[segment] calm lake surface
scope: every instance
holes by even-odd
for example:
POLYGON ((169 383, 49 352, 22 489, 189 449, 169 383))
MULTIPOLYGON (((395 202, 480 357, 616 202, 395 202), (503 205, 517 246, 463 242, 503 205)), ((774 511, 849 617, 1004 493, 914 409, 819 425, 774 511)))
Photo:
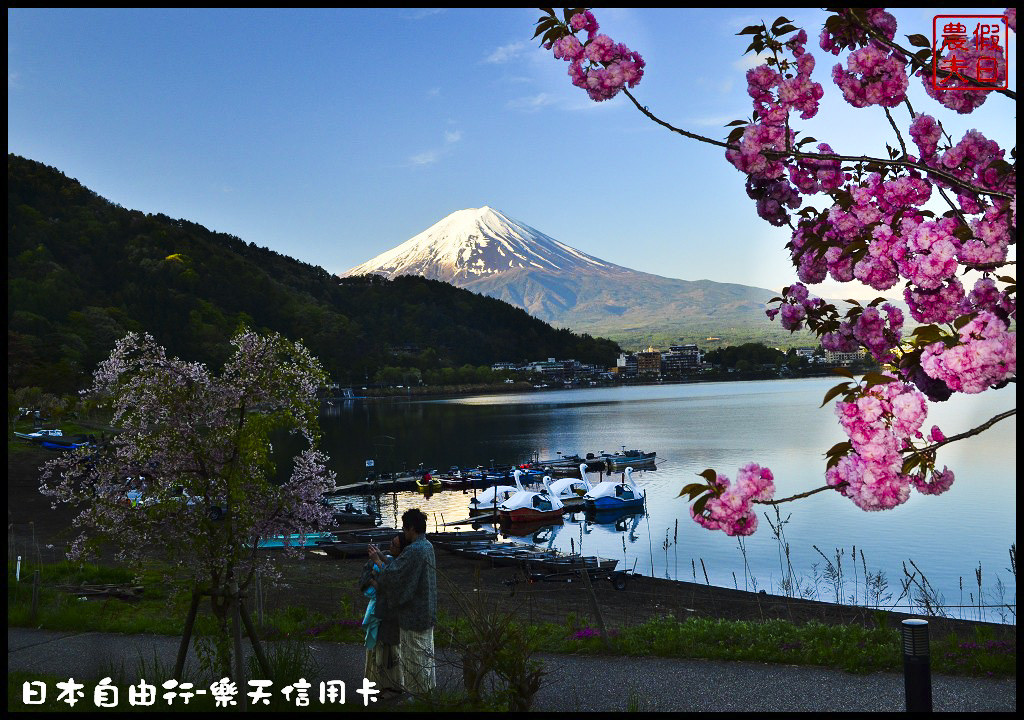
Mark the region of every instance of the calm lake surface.
MULTIPOLYGON (((644 574, 703 582, 705 569, 711 585, 782 592, 784 553, 763 513, 776 523, 775 510, 762 506, 758 532, 742 541, 698 527, 689 517, 686 502, 676 495, 708 467, 734 479, 739 466, 753 461, 772 469, 779 498, 824 485, 824 450, 845 439, 831 405, 818 408, 826 391, 840 380, 836 377, 807 379, 605 388, 421 400, 355 400, 322 416, 323 440, 341 484, 363 479, 368 458, 383 472, 424 464, 432 468, 522 463, 532 458, 637 448, 658 453, 658 469, 633 475, 647 495, 646 512, 619 521, 590 521, 581 513, 566 517, 565 524, 523 538, 562 549, 620 559, 619 566, 644 574)), ((1011 417, 982 434, 942 449, 938 459, 957 473, 952 490, 933 498, 912 491, 909 502, 892 511, 866 513, 836 493, 824 492, 780 507, 793 570, 802 587, 817 587, 819 599, 835 601, 835 582, 823 577, 828 565, 815 546, 835 565, 840 551, 844 602, 856 592, 859 604, 864 602, 864 562, 869 573, 884 572, 891 607, 901 595, 905 568, 915 573, 912 561, 939 595, 950 615, 1010 622, 1014 616, 995 607, 978 610, 977 569, 981 567, 983 605, 1015 604, 1015 579, 1010 570, 1009 548, 1016 540, 1016 420, 1011 417), (997 579, 1005 586, 1000 601, 997 579), (850 557, 856 547, 856 571, 850 557)), ((924 430, 937 423, 947 436, 963 432, 1016 405, 1015 385, 1004 389, 933 405, 924 430)), ((394 493, 375 498, 353 498, 354 505, 379 507, 387 523, 398 525, 403 510, 419 506, 437 523, 465 518, 472 491, 442 491, 426 497, 417 493, 394 493)))

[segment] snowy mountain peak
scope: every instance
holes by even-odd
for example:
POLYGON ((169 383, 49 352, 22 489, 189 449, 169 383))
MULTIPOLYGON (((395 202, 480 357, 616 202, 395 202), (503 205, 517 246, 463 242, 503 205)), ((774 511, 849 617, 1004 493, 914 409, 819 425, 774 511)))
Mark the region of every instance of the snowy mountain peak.
POLYGON ((618 267, 571 248, 489 206, 453 212, 426 230, 398 246, 342 274, 348 276, 367 274, 380 274, 392 278, 398 275, 418 275, 448 282, 463 281, 526 269, 544 270, 555 273, 573 273, 578 271, 613 270, 618 267))

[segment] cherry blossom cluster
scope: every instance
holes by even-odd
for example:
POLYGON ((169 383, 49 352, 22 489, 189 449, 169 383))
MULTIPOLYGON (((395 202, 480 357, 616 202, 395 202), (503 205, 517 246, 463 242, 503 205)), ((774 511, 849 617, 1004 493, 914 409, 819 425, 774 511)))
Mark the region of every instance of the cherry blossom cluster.
POLYGON ((873 105, 879 105, 883 107, 895 107, 903 102, 909 81, 905 68, 906 60, 901 53, 872 43, 851 53, 848 58, 846 69, 840 64, 835 65, 832 74, 833 80, 843 93, 845 100, 855 107, 861 108, 873 105))
POLYGON ((935 342, 925 348, 921 358, 921 366, 927 375, 944 383, 953 391, 971 394, 980 393, 1015 376, 1016 358, 1016 333, 1008 332, 1006 322, 992 312, 982 311, 959 330, 960 344, 948 348, 944 342, 935 342))
POLYGON ((801 203, 800 195, 786 179, 763 179, 751 176, 746 180, 746 192, 750 198, 756 200, 757 213, 763 219, 776 226, 786 225, 789 221, 789 214, 784 208, 794 209, 799 207, 801 203))
MULTIPOLYGON (((832 159, 823 159, 800 158, 789 169, 790 180, 802 194, 815 194, 821 192, 828 192, 840 188, 848 178, 842 170, 840 161, 832 159)), ((826 143, 818 143, 817 148, 819 154, 826 155, 834 154, 834 150, 826 143)))
MULTIPOLYGON (((945 468, 939 473, 933 473, 931 481, 925 481, 925 469, 915 478, 902 472, 903 460, 902 451, 909 447, 912 438, 923 438, 921 428, 927 414, 925 397, 913 386, 897 381, 873 385, 852 402, 836 402, 836 413, 853 449, 826 471, 826 482, 863 509, 871 511, 890 509, 907 501, 911 485, 928 494, 938 494, 948 488, 953 480, 953 472, 945 468)), ((930 432, 933 439, 942 437, 941 431, 935 426, 930 432)))
POLYGON ((707 500, 702 513, 695 513, 692 506, 690 510, 691 516, 697 523, 710 530, 720 529, 730 536, 749 536, 757 529, 758 519, 752 507, 754 501, 770 501, 774 495, 775 489, 771 471, 754 463, 750 463, 740 468, 737 475, 736 483, 732 485, 726 476, 718 474, 711 490, 712 496, 707 500))
POLYGON ((939 141, 942 133, 941 128, 934 118, 925 114, 917 114, 909 127, 909 133, 919 150, 922 160, 927 160, 935 156, 939 141))
MULTIPOLYGON (((901 309, 885 302, 880 312, 876 307, 854 308, 848 315, 848 319, 840 322, 837 329, 822 333, 822 345, 825 349, 841 352, 853 352, 862 346, 867 348, 879 362, 887 362, 895 360, 891 350, 900 343, 904 319, 901 309)), ((779 307, 770 307, 765 312, 771 320, 779 315, 782 328, 792 331, 800 330, 806 320, 811 328, 823 326, 835 310, 820 298, 810 296, 805 286, 801 282, 784 289, 779 307)))
POLYGON ((991 312, 1008 324, 1011 320, 1015 320, 1016 314, 1016 303, 1007 290, 1000 290, 991 278, 986 277, 977 280, 972 290, 965 299, 961 314, 967 314, 971 312, 983 310, 991 312))
MULTIPOLYGON (((819 38, 819 45, 821 49, 838 56, 842 51, 862 46, 869 42, 868 33, 852 19, 847 9, 842 9, 835 19, 824 26, 819 38)), ((866 19, 869 24, 884 35, 887 40, 893 40, 897 27, 897 23, 894 17, 880 8, 867 8, 866 13, 866 19)), ((870 42, 881 45, 877 39, 871 39, 870 42)))
POLYGON ((592 100, 599 101, 610 99, 626 86, 633 89, 643 77, 645 62, 639 54, 620 43, 615 43, 609 36, 597 33, 599 26, 591 11, 587 10, 571 16, 568 24, 572 33, 585 30, 589 38, 583 43, 573 34, 568 34, 547 45, 557 59, 569 61, 569 75, 573 84, 585 90, 592 100))
POLYGON ((739 170, 760 179, 776 179, 784 176, 787 166, 780 160, 769 160, 763 156, 764 150, 787 151, 796 137, 786 128, 788 114, 792 111, 799 112, 802 119, 809 119, 817 114, 819 101, 823 95, 822 86, 810 79, 815 65, 814 58, 804 48, 807 38, 806 33, 801 29, 785 46, 793 54, 796 73, 785 75, 766 63, 747 71, 748 93, 752 99, 756 122, 747 125, 739 142, 739 150, 728 149, 725 156, 739 170))

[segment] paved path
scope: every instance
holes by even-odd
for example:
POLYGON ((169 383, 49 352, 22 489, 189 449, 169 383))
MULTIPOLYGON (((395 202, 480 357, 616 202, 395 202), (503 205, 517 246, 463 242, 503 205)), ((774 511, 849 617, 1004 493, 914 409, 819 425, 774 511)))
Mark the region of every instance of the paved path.
MULTIPOLYGON (((611 710, 696 711, 904 711, 905 705, 902 673, 854 674, 823 668, 738 662, 597 656, 541 655, 549 672, 533 706, 536 711, 607 711, 611 710)), ((175 637, 87 632, 81 633, 8 628, 8 669, 95 680, 107 675, 135 682, 141 666, 148 669, 142 676, 152 683, 170 678, 179 644, 175 637), (164 676, 154 678, 153 663, 164 676)), ((935 711, 1016 711, 1016 679, 989 679, 934 675, 932 679, 933 703, 935 711)), ((317 679, 341 679, 349 689, 361 686, 364 652, 360 645, 313 642, 309 644, 319 668, 317 679)), ((458 689, 462 677, 447 656, 439 664, 439 683, 458 689)), ((196 661, 190 649, 189 664, 196 661)))

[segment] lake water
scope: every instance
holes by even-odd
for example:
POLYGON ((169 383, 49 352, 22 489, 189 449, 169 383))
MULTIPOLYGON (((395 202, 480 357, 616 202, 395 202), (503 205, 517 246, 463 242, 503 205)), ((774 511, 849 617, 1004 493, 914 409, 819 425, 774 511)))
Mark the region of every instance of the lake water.
MULTIPOLYGON (((322 417, 323 440, 341 484, 363 479, 367 458, 383 471, 424 464, 432 468, 521 463, 532 458, 636 448, 658 452, 658 469, 633 475, 647 495, 646 512, 619 522, 589 522, 581 512, 535 538, 546 545, 619 559, 619 566, 644 574, 703 582, 705 570, 711 584, 781 593, 784 556, 763 513, 757 533, 743 541, 701 528, 689 518, 686 501, 676 497, 683 485, 699 480, 696 474, 710 467, 734 479, 739 466, 754 461, 773 470, 778 498, 823 486, 824 450, 845 439, 831 406, 817 407, 837 378, 810 379, 621 387, 423 400, 355 400, 322 417)), ((954 469, 957 479, 949 492, 934 498, 911 492, 910 501, 892 511, 865 512, 832 491, 780 506, 793 571, 802 588, 814 587, 813 574, 823 575, 828 565, 815 546, 834 564, 840 551, 844 601, 854 592, 863 604, 865 571, 885 574, 891 607, 901 593, 904 568, 925 576, 952 616, 1011 622, 1013 615, 996 607, 978 610, 977 569, 981 568, 983 605, 1015 604, 1015 583, 1008 550, 1016 540, 1016 421, 1010 417, 982 434, 941 449, 938 463, 954 469), (997 579, 1005 586, 1000 601, 997 579), (856 547, 856 571, 850 556, 856 547)), ((963 432, 1016 405, 1015 385, 1004 389, 933 405, 925 429, 936 423, 948 435, 963 432)), ((437 523, 467 517, 468 492, 442 491, 427 497, 417 493, 394 493, 374 499, 353 498, 355 504, 376 503, 388 524, 398 524, 405 508, 420 506, 437 523)), ((835 582, 821 576, 817 583, 819 599, 835 601, 835 582)), ((773 519, 775 510, 760 506, 773 519)))

